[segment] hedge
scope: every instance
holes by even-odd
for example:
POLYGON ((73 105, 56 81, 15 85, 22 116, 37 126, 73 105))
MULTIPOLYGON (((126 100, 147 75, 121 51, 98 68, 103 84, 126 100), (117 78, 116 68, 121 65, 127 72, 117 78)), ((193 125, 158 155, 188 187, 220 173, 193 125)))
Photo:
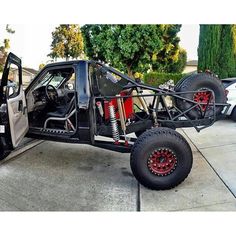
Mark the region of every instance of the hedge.
POLYGON ((186 76, 186 74, 178 73, 165 73, 153 72, 149 72, 151 73, 144 74, 143 79, 145 83, 153 86, 157 87, 169 81, 169 80, 173 80, 174 82, 174 84, 176 84, 178 80, 179 80, 185 76, 186 76))

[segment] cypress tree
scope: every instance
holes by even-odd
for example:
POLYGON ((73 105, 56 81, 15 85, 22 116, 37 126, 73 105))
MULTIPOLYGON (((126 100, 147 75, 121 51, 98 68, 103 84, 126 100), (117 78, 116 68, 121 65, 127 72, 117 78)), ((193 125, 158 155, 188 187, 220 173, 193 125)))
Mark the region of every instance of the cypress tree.
POLYGON ((198 69, 203 71, 207 69, 211 70, 213 72, 219 76, 222 80, 223 78, 236 76, 236 25, 200 25, 199 45, 198 50, 198 69))
POLYGON ((217 74, 219 74, 219 62, 218 64, 220 50, 221 34, 221 25, 200 25, 199 45, 198 50, 198 70, 202 70, 203 71, 207 70, 207 69, 212 71, 217 74))
POLYGON ((222 25, 221 42, 221 51, 219 61, 219 66, 220 66, 219 70, 219 74, 220 78, 223 78, 232 77, 236 75, 236 71, 235 50, 234 51, 235 45, 235 41, 233 32, 235 27, 232 25, 222 25))

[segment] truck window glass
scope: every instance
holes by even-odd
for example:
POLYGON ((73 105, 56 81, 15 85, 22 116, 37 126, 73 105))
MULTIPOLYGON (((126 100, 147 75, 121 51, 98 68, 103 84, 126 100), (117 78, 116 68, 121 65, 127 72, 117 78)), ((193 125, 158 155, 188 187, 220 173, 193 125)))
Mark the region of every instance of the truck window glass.
POLYGON ((8 90, 8 96, 12 98, 17 96, 19 93, 19 69, 16 65, 12 64, 11 63, 9 72, 8 77, 8 84, 7 82, 8 90))
POLYGON ((115 74, 108 71, 103 71, 101 67, 99 66, 94 67, 92 64, 90 67, 90 78, 92 82, 93 87, 96 91, 96 93, 98 92, 105 96, 114 96, 120 93, 128 83, 129 81, 115 74))

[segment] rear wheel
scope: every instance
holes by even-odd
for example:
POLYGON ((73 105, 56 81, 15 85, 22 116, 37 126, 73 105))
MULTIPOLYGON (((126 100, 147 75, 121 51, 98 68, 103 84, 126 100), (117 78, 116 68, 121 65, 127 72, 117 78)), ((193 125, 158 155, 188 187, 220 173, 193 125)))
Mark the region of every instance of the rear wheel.
POLYGON ((178 92, 178 91, 181 87, 182 85, 185 81, 185 80, 189 78, 192 74, 187 76, 186 76, 182 78, 176 83, 175 87, 175 91, 178 92))
MULTIPOLYGON (((214 91, 215 101, 217 103, 226 103, 226 98, 223 85, 220 80, 211 74, 207 73, 200 73, 198 74, 193 74, 185 79, 175 90, 181 92, 196 91, 196 93, 190 93, 182 94, 181 96, 194 101, 202 104, 193 109, 188 112, 188 116, 191 118, 196 119, 201 117, 204 112, 208 116, 213 114, 213 107, 206 105, 211 102, 213 98, 212 94, 214 91)), ((185 101, 181 99, 176 99, 176 105, 180 110, 185 111, 195 104, 185 101)), ((216 106, 215 112, 218 116, 223 109, 223 106, 216 106)))
POLYGON ((143 185, 148 188, 158 190, 170 189, 178 185, 187 177, 190 172, 192 165, 192 152, 190 147, 186 140, 178 133, 172 129, 166 128, 154 128, 143 133, 137 140, 132 149, 130 162, 132 171, 137 180, 143 185))

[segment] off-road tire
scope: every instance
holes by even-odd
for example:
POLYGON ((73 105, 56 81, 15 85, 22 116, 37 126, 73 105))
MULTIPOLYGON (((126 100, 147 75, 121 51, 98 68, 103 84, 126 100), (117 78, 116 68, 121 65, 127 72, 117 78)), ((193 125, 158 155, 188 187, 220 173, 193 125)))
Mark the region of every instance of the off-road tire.
POLYGON ((146 130, 142 130, 140 131, 136 131, 135 134, 137 138, 143 134, 146 130))
POLYGON ((0 161, 5 159, 11 152, 12 151, 6 150, 6 148, 3 144, 2 139, 0 139, 0 161))
POLYGON ((187 177, 191 170, 193 161, 191 148, 185 139, 177 132, 171 129, 167 128, 154 128, 145 132, 138 138, 133 147, 131 153, 130 161, 131 169, 138 182, 144 186, 151 189, 156 190, 163 190, 170 189, 180 184, 187 177), (161 149, 166 150, 170 150, 174 153, 176 160, 176 164, 174 169, 170 171, 170 173, 164 175, 160 175, 151 171, 149 164, 149 160, 155 150, 159 150, 161 149))
MULTIPOLYGON (((213 75, 214 74, 206 73, 200 73, 196 74, 193 74, 185 79, 175 91, 181 92, 196 91, 201 91, 202 89, 206 89, 214 92, 215 100, 216 103, 226 103, 226 98, 224 89, 223 85, 220 80, 213 75)), ((176 104, 177 106, 180 110, 184 111, 190 108, 190 107, 194 104, 180 99, 176 99, 176 104)), ((196 119, 201 118, 202 113, 201 113, 200 109, 196 107, 196 108, 188 112, 188 116, 193 119, 196 119)), ((194 94, 190 93, 187 93, 180 96, 193 100, 194 94)), ((223 109, 223 106, 216 106, 215 111, 216 115, 219 115, 223 109)), ((213 111, 212 106, 209 106, 209 108, 206 112, 206 116, 213 115, 213 111)))
MULTIPOLYGON (((9 151, 7 151, 0 149, 0 161, 4 160, 11 152, 9 151)), ((1 148, 1 147, 0 146, 0 148, 1 148)))
POLYGON ((192 74, 190 75, 188 75, 180 79, 176 84, 174 89, 177 93, 178 92, 182 85, 185 81, 185 80, 189 78, 192 74))

